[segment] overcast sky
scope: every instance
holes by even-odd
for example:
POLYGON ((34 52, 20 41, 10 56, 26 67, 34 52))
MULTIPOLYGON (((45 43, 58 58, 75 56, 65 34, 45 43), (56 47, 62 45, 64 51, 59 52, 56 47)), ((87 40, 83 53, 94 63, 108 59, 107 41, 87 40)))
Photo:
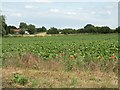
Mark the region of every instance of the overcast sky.
MULTIPOLYGON (((52 0, 44 0, 44 3, 43 0, 31 0, 33 2, 14 2, 14 0, 11 0, 11 2, 8 2, 8 0, 4 0, 4 2, 2 2, 2 12, 6 17, 6 21, 8 25, 14 25, 18 27, 20 22, 25 22, 28 24, 33 24, 37 27, 45 26, 45 27, 49 28, 55 26, 53 27, 62 28, 81 28, 85 26, 87 24, 91 24, 99 26, 108 26, 112 28, 116 28, 118 25, 118 3, 116 2, 56 2, 52 0)), ((19 1, 21 0, 17 0, 19 1)))

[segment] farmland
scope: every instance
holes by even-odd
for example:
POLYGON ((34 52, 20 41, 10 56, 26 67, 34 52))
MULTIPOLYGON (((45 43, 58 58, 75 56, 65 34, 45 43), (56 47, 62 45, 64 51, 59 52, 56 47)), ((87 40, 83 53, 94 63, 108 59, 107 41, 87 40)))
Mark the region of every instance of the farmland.
MULTIPOLYGON (((55 36, 35 37, 9 37, 3 38, 2 45, 3 69, 4 73, 5 77, 3 77, 4 80, 8 80, 5 78, 9 76, 6 75, 12 75, 12 73, 5 73, 8 70, 10 72, 17 72, 17 68, 18 70, 19 71, 32 73, 30 75, 24 74, 27 78, 33 77, 35 74, 39 76, 34 77, 34 79, 39 78, 44 81, 46 77, 45 78, 45 71, 48 72, 48 77, 51 77, 53 81, 50 81, 46 83, 47 84, 43 83, 42 84, 37 81, 36 80, 37 84, 35 87, 88 87, 84 85, 86 84, 89 88, 92 84, 93 87, 117 87, 117 84, 114 82, 118 80, 117 79, 118 61, 118 35, 116 34, 82 34, 78 35, 73 35, 55 36), (54 84, 56 80, 54 79, 57 78, 62 79, 62 77, 66 77, 62 81, 58 81, 54 84), (82 83, 82 81, 85 81, 89 83, 82 83), (93 74, 97 71, 97 75, 93 74), (108 73, 110 77, 106 77, 108 73), (95 82, 90 82, 88 81, 92 80, 95 82), (100 75, 103 75, 100 80, 100 75), (80 77, 84 78, 81 81, 80 77), (101 81, 102 85, 98 82, 101 81), (88 75, 86 78, 84 75, 88 75), (91 76, 88 74, 92 73, 91 76), (68 81, 65 82, 66 78, 68 81), (79 74, 81 73, 81 72, 85 74, 79 74), (63 84, 65 83, 65 86, 63 84)), ((14 84, 10 85, 3 84, 3 87, 29 87, 24 85, 18 86, 14 84)), ((9 77, 8 81, 11 81, 10 77, 9 77)))

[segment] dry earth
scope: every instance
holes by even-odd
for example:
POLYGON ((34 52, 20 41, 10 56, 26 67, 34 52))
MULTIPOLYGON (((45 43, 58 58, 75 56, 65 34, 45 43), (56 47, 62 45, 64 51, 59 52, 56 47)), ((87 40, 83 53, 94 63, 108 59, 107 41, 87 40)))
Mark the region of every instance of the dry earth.
POLYGON ((113 73, 109 72, 109 73, 95 71, 91 72, 77 71, 72 71, 68 72, 62 71, 44 71, 31 69, 27 69, 17 68, 10 67, 8 68, 3 68, 2 71, 3 76, 2 78, 3 82, 2 80, 3 87, 9 87, 16 88, 14 87, 21 88, 52 88, 70 88, 74 87, 79 88, 117 88, 118 86, 118 80, 117 76, 113 73), (29 79, 29 83, 23 86, 13 82, 12 80, 13 76, 15 73, 19 73, 19 74, 24 76, 29 79))

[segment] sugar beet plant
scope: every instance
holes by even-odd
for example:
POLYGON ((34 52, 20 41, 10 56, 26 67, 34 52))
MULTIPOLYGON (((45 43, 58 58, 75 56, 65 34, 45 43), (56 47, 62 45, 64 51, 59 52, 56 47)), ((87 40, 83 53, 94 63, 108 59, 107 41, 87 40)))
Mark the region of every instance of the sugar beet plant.
POLYGON ((77 67, 78 68, 84 67, 83 66, 88 68, 89 65, 90 69, 91 68, 93 67, 94 68, 98 66, 99 66, 102 70, 104 66, 104 69, 111 67, 113 68, 117 67, 118 61, 118 38, 117 34, 100 34, 96 35, 92 34, 84 34, 82 35, 64 36, 57 36, 39 37, 19 37, 7 38, 3 38, 3 45, 2 49, 3 55, 3 66, 6 62, 7 64, 8 59, 16 56, 16 54, 17 54, 21 56, 28 53, 33 53, 31 54, 37 56, 45 60, 50 60, 61 61, 67 68, 67 70, 71 70, 77 67))

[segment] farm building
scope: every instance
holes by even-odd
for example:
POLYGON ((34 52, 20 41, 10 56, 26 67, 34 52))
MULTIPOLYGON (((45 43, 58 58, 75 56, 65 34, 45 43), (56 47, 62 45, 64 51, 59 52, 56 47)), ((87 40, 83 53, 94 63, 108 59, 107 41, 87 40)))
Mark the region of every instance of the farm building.
POLYGON ((20 34, 18 33, 22 30, 18 28, 19 29, 14 29, 14 33, 16 34, 20 34))
POLYGON ((29 35, 29 32, 27 31, 25 31, 25 34, 29 35))

